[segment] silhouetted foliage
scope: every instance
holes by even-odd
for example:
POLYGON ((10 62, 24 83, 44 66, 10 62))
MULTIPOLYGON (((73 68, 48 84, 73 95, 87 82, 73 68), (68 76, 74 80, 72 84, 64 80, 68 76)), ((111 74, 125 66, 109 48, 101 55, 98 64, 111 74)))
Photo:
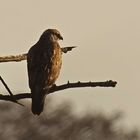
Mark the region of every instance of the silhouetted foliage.
POLYGON ((105 116, 101 114, 88 113, 82 116, 77 116, 72 113, 72 109, 69 105, 65 104, 59 106, 55 109, 52 110, 54 111, 47 111, 46 115, 45 113, 44 113, 38 117, 33 115, 32 114, 27 108, 23 108, 20 106, 8 103, 2 102, 0 104, 0 115, 1 113, 0 122, 0 140, 30 140, 28 139, 35 140, 139 140, 140 138, 137 131, 134 131, 128 132, 121 128, 116 128, 116 123, 118 122, 121 115, 118 113, 109 117, 105 116))

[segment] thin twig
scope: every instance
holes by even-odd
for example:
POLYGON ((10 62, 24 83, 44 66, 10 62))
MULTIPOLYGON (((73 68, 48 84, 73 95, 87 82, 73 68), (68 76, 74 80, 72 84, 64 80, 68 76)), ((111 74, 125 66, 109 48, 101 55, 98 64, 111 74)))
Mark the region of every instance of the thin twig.
POLYGON ((10 95, 9 97, 11 98, 11 102, 12 100, 13 102, 18 104, 22 106, 24 106, 24 105, 18 102, 15 98, 10 89, 1 76, 0 75, 0 79, 2 83, 10 95))
MULTIPOLYGON (((116 81, 108 80, 110 81, 100 82, 80 82, 72 83, 68 82, 67 84, 59 85, 61 86, 56 86, 56 85, 51 88, 49 92, 49 94, 62 90, 64 90, 70 88, 74 88, 89 87, 115 87, 117 83, 116 81)), ((14 96, 14 99, 18 100, 27 98, 31 98, 31 94, 29 93, 20 93, 12 96, 14 96)), ((13 102, 13 99, 12 101, 11 96, 7 95, 4 95, 0 94, 0 100, 4 100, 13 102)))
MULTIPOLYGON (((25 54, 15 55, 13 55, 0 57, 0 63, 5 62, 19 62, 27 59, 27 53, 23 53, 25 54)), ((67 53, 67 52, 72 50, 72 49, 77 47, 75 46, 69 46, 71 47, 67 47, 61 48, 61 49, 63 53, 67 53)))
POLYGON ((6 89, 11 96, 13 96, 12 92, 11 91, 1 76, 0 75, 0 79, 6 89))

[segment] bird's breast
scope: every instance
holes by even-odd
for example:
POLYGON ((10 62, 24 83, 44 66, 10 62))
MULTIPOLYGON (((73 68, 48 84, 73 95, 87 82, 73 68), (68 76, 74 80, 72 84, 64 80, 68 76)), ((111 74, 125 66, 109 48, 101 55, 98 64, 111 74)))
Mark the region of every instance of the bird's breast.
POLYGON ((50 56, 50 61, 49 74, 47 75, 49 75, 48 79, 49 85, 53 85, 57 79, 60 73, 60 71, 62 63, 62 53, 61 48, 57 45, 55 46, 53 46, 51 51, 52 53, 51 58, 50 56))

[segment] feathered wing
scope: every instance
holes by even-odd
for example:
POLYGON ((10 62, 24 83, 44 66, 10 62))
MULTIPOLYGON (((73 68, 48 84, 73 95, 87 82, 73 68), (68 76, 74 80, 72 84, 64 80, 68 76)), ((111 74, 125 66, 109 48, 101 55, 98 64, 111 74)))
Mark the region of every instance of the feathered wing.
POLYGON ((59 74, 61 66, 61 50, 59 44, 54 44, 51 46, 49 46, 42 48, 39 46, 33 46, 29 51, 27 58, 28 65, 28 69, 29 85, 31 89, 32 103, 32 112, 39 115, 43 110, 44 106, 45 96, 47 93, 49 89, 55 82, 59 74))
MULTIPOLYGON (((43 63, 42 60, 40 49, 36 46, 34 46, 29 50, 27 58, 28 65, 28 69, 29 85, 31 90, 32 104, 32 111, 34 114, 38 114, 39 115, 43 110, 45 94, 43 89, 44 77, 44 73, 45 73, 44 69, 45 65, 41 64, 43 63)), ((48 63, 49 62, 46 62, 46 67, 48 63)))

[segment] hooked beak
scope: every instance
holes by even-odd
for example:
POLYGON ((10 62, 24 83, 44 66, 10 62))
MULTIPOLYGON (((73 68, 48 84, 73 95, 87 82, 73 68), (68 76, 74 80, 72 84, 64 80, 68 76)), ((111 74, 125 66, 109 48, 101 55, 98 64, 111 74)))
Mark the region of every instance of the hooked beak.
POLYGON ((60 34, 59 36, 59 39, 62 40, 63 40, 63 38, 60 34))

